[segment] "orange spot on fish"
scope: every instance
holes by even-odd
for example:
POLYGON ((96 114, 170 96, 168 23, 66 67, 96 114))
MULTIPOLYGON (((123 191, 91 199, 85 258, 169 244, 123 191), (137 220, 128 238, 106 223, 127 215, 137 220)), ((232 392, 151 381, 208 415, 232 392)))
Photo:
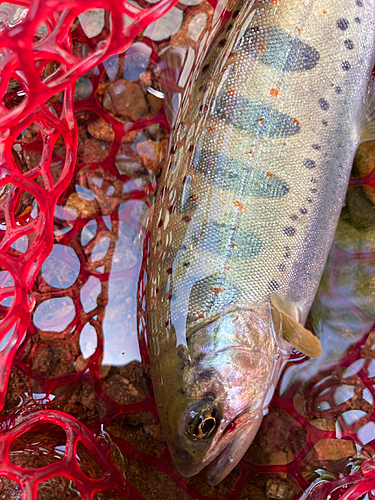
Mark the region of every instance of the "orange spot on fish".
POLYGON ((265 46, 263 44, 259 46, 259 50, 261 51, 264 51, 265 50, 265 46))
POLYGON ((277 97, 279 95, 279 91, 277 89, 273 88, 270 89, 270 93, 273 97, 277 97))
POLYGON ((267 177, 272 178, 274 177, 274 174, 270 172, 267 172, 266 175, 267 177))
POLYGON ((251 150, 249 151, 247 152, 249 153, 247 153, 249 157, 253 157, 253 151, 251 150))
POLYGON ((198 318, 203 318, 204 316, 203 312, 202 314, 201 312, 198 316, 198 318))
POLYGON ((212 293, 217 294, 221 293, 225 291, 224 287, 219 287, 221 288, 212 288, 211 291, 212 293))
POLYGON ((257 120, 259 124, 263 124, 264 122, 264 118, 260 118, 257 120))
POLYGON ((207 133, 208 131, 209 133, 213 132, 213 128, 211 127, 207 127, 206 131, 207 129, 207 133))
POLYGON ((323 12, 323 14, 326 14, 327 12, 328 11, 324 9, 323 12))
POLYGON ((201 230, 200 230, 197 232, 199 236, 202 236, 203 235, 203 231, 201 230))
POLYGON ((244 211, 248 209, 239 201, 237 200, 233 202, 233 205, 240 211, 244 211))
POLYGON ((230 269, 230 266, 228 265, 227 267, 226 265, 224 269, 227 271, 231 270, 230 269))
POLYGON ((231 245, 232 248, 236 247, 236 244, 234 243, 232 244, 231 245))
POLYGON ((235 95, 235 90, 233 89, 232 88, 229 92, 230 95, 233 96, 235 95))
POLYGON ((298 35, 301 35, 303 31, 302 27, 301 29, 300 27, 298 30, 298 35))
POLYGON ((293 123, 299 125, 300 121, 299 123, 299 120, 295 119, 294 118, 293 123))

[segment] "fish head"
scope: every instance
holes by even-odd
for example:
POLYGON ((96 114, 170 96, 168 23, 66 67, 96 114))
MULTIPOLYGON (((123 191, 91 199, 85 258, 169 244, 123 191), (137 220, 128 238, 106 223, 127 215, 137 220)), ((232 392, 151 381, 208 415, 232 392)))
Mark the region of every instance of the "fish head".
POLYGON ((265 304, 252 309, 237 308, 217 317, 211 322, 187 334, 187 346, 179 346, 180 358, 185 358, 173 383, 178 379, 179 389, 159 413, 165 431, 170 453, 178 471, 185 477, 193 476, 209 465, 208 479, 211 484, 217 484, 235 467, 251 443, 260 425, 264 411, 270 402, 282 363, 289 353, 276 339, 269 305, 265 304))

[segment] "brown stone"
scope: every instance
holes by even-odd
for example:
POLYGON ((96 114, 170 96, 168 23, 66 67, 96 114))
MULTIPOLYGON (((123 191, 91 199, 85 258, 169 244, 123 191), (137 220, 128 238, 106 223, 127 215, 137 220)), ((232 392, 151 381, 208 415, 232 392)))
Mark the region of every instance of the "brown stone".
POLYGON ((137 151, 141 156, 144 164, 147 169, 155 171, 162 167, 167 151, 168 142, 165 138, 165 140, 159 142, 149 141, 145 141, 138 143, 136 147, 137 151))
POLYGON ((48 378, 58 377, 74 371, 73 360, 69 353, 69 350, 63 345, 48 345, 36 352, 32 359, 32 369, 36 372, 48 378))
POLYGON ((104 160, 108 157, 110 150, 110 143, 105 141, 93 138, 89 138, 79 145, 77 153, 79 161, 85 163, 93 163, 100 162, 104 160))
POLYGON ((99 215, 103 215, 112 214, 123 200, 123 196, 122 192, 123 186, 123 182, 119 180, 109 172, 100 169, 93 171, 88 168, 83 168, 80 172, 80 176, 78 184, 87 190, 84 194, 75 192, 69 195, 66 206, 74 209, 78 217, 85 218, 90 218, 99 215), (110 189, 110 194, 107 193, 110 189), (101 179, 100 183, 97 182, 101 179))
POLYGON ((144 378, 144 375, 140 363, 134 361, 116 371, 118 372, 113 374, 103 383, 103 388, 110 398, 114 401, 120 404, 126 404, 145 399, 147 397, 148 391, 144 378))
POLYGON ((91 135, 95 138, 104 141, 113 142, 115 138, 115 134, 113 128, 109 123, 102 119, 96 121, 88 124, 88 130, 91 135))
POLYGON ((288 500, 293 497, 296 493, 296 484, 290 478, 286 479, 282 478, 278 475, 274 475, 269 479, 267 480, 266 487, 266 494, 267 498, 275 500, 288 500))
POLYGON ((165 450, 166 445, 160 423, 150 412, 143 411, 141 412, 127 413, 115 417, 105 429, 108 432, 115 437, 120 437, 127 440, 138 451, 157 457, 165 450))
POLYGON ((104 92, 103 103, 103 107, 113 114, 122 118, 126 118, 132 121, 136 121, 146 117, 148 113, 148 107, 145 96, 140 87, 137 83, 128 81, 124 79, 120 79, 106 88, 104 92))
POLYGON ((356 449, 354 441, 349 440, 337 439, 322 439, 316 443, 313 449, 313 454, 320 460, 339 460, 350 457, 356 454, 356 449))
POLYGON ((324 418, 317 418, 319 419, 314 419, 310 421, 311 424, 318 428, 322 430, 331 431, 335 431, 336 428, 334 419, 332 420, 324 418))
POLYGON ((124 456, 126 475, 127 481, 145 498, 149 500, 157 500, 161 499, 166 500, 185 500, 187 497, 186 493, 169 477, 160 470, 144 461, 142 461, 130 456, 124 456))

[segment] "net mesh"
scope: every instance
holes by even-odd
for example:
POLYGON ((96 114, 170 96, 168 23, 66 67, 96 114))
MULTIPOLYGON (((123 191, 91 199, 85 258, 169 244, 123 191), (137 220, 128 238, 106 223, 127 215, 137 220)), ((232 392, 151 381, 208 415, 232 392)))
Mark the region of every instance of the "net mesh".
POLYGON ((150 382, 145 338, 136 336, 145 329, 144 304, 148 232, 144 222, 151 213, 158 177, 168 145, 169 129, 163 90, 166 84, 178 94, 194 74, 214 38, 230 17, 236 2, 158 0, 154 1, 19 1, 0 4, 0 307, 0 433, 0 493, 9 499, 36 500, 54 498, 107 500, 132 499, 250 500, 265 499, 372 499, 375 488, 374 455, 375 418, 374 405, 375 350, 373 291, 375 250, 371 219, 375 148, 371 143, 361 154, 342 220, 311 317, 312 326, 327 340, 325 359, 313 363, 294 353, 254 443, 234 471, 217 487, 209 487, 203 473, 186 481, 173 468, 160 428, 150 382))

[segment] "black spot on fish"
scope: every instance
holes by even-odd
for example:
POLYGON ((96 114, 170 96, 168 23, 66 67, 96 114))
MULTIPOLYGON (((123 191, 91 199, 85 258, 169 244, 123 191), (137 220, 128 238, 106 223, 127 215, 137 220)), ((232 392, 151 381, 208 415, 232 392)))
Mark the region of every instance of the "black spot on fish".
POLYGON ((284 255, 284 259, 285 258, 289 259, 291 255, 290 252, 286 252, 284 255))
POLYGON ((340 30, 345 31, 349 26, 349 21, 346 19, 343 18, 337 21, 337 26, 340 30))
POLYGON ((360 24, 361 21, 360 18, 356 17, 358 18, 355 18, 355 22, 359 24, 360 24))
POLYGON ((298 120, 269 106, 264 106, 248 99, 242 97, 234 98, 225 94, 223 94, 217 98, 214 117, 221 120, 234 127, 255 136, 278 137, 285 137, 294 135, 300 132, 300 126, 298 120))
POLYGON ((307 200, 305 200, 309 203, 312 203, 312 199, 311 198, 307 198, 307 200))
POLYGON ((312 148, 316 150, 320 150, 321 148, 321 146, 317 144, 314 144, 313 143, 312 148))
POLYGON ((271 280, 268 284, 268 286, 269 290, 274 291, 276 291, 279 287, 278 283, 274 280, 271 280))
POLYGON ((312 47, 304 43, 297 38, 292 36, 278 27, 274 27, 269 32, 264 34, 264 39, 259 42, 266 47, 260 54, 258 59, 264 64, 277 70, 288 71, 302 71, 314 68, 317 64, 320 57, 318 51, 312 47))
POLYGON ((344 41, 344 43, 346 47, 348 50, 352 50, 354 48, 354 44, 352 40, 348 39, 344 41))
POLYGON ((327 102, 324 98, 320 98, 318 102, 321 108, 325 111, 327 111, 328 110, 330 106, 328 102, 328 100, 327 102))
POLYGON ((289 217, 293 220, 297 220, 298 218, 298 216, 294 214, 289 217))
POLYGON ((303 214, 307 214, 307 209, 303 207, 301 208, 300 209, 300 213, 303 214))
POLYGON ((282 263, 278 265, 278 269, 281 271, 285 271, 286 269, 286 268, 285 264, 282 263))
POLYGON ((197 320, 200 317, 207 317, 225 309, 232 304, 237 302, 241 296, 241 292, 231 280, 223 274, 217 273, 201 279, 197 280, 192 287, 190 292, 188 310, 187 323, 197 320))
POLYGON ((183 265, 185 267, 189 267, 190 266, 190 262, 184 262, 183 265))
POLYGON ((313 188, 311 189, 310 190, 311 193, 316 193, 317 191, 317 189, 315 188, 313 188))
POLYGON ((348 71, 351 67, 350 63, 347 61, 343 61, 342 64, 342 68, 344 71, 348 71))
POLYGON ((303 164, 306 168, 311 169, 316 167, 316 162, 313 160, 309 159, 305 159, 303 162, 303 164))
POLYGON ((229 158, 221 153, 213 152, 206 150, 197 151, 194 162, 196 171, 203 173, 213 184, 219 188, 242 194, 245 196, 251 196, 267 198, 279 198, 285 195, 289 192, 289 187, 285 181, 277 175, 269 176, 262 170, 244 164, 234 159, 229 158))
POLYGON ((222 39, 218 44, 218 45, 220 48, 224 47, 226 43, 226 39, 222 39))
POLYGON ((328 126, 328 122, 325 120, 323 120, 322 123, 324 126, 328 126))
POLYGON ((288 236, 294 236, 296 231, 294 230, 296 229, 290 226, 289 227, 285 227, 283 230, 283 233, 288 236))
POLYGON ((262 249, 262 244, 260 239, 252 233, 244 228, 238 227, 234 233, 229 225, 218 223, 214 221, 210 221, 202 226, 198 238, 198 245, 202 250, 216 254, 224 258, 230 257, 235 260, 240 259, 247 259, 259 254, 262 249))
POLYGON ((337 94, 341 94, 342 92, 342 90, 340 86, 335 86, 335 91, 337 94))
POLYGON ((362 7, 363 5, 363 4, 362 0, 356 0, 356 4, 358 7, 362 7))

